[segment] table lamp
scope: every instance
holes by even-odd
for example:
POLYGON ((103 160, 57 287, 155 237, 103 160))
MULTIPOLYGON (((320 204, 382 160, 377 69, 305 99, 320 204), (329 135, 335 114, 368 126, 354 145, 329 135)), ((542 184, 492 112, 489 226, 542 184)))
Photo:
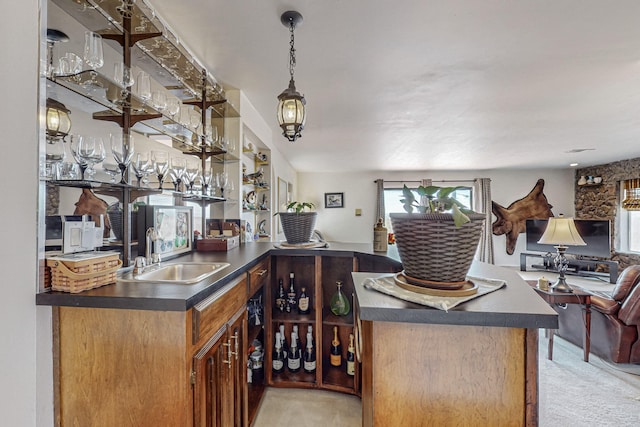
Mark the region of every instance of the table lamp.
POLYGON ((565 254, 568 246, 582 246, 586 245, 576 228, 573 218, 567 218, 561 214, 557 217, 553 217, 549 218, 548 225, 538 243, 543 244, 550 244, 556 246, 557 254, 554 260, 554 264, 559 273, 559 278, 551 287, 552 291, 563 292, 573 292, 570 286, 566 283, 565 274, 568 264, 565 254))

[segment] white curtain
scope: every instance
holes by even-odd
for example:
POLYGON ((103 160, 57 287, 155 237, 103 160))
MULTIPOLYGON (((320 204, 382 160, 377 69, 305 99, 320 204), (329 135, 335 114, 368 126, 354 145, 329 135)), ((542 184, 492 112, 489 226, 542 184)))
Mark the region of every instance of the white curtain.
POLYGON ((473 193, 474 197, 473 206, 474 211, 485 213, 485 221, 481 236, 478 249, 476 253, 476 259, 487 263, 494 264, 494 253, 492 235, 492 211, 490 180, 489 178, 476 178, 474 181, 474 189, 473 193))
POLYGON ((376 200, 376 212, 375 221, 377 222, 378 218, 382 218, 384 222, 385 216, 384 190, 384 179, 378 179, 374 181, 377 187, 376 200))

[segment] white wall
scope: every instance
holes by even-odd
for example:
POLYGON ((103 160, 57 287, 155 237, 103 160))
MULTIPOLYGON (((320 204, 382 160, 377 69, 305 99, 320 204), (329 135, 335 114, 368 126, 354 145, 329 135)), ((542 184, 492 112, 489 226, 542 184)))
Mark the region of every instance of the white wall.
MULTIPOLYGON (((436 180, 470 180, 474 178, 487 177, 492 179, 492 200, 506 207, 511 203, 527 195, 540 177, 545 180, 544 192, 553 208, 554 214, 574 215, 573 170, 566 169, 562 170, 543 169, 536 170, 447 171, 340 173, 298 173, 298 181, 297 200, 312 201, 316 206, 319 213, 316 228, 322 232, 327 240, 333 241, 367 243, 372 242, 373 236, 372 230, 375 222, 375 201, 376 187, 373 180, 380 178, 387 180, 419 180, 425 178, 436 180), (345 208, 324 209, 324 196, 325 192, 343 192, 345 208), (355 216, 355 208, 362 208, 362 217, 355 216)), ((518 254, 524 250, 524 234, 518 240, 514 255, 506 255, 505 236, 493 236, 497 265, 519 265, 518 254)))
POLYGON ((21 426, 52 425, 51 346, 50 309, 35 307, 35 293, 37 289, 37 267, 38 145, 38 122, 39 0, 25 0, 14 4, 0 15, 0 49, 5 59, 0 71, 0 91, 3 101, 0 105, 3 133, 1 141, 4 159, 0 184, 0 197, 4 204, 0 222, 0 231, 4 244, 0 246, 0 268, 2 272, 0 307, 0 413, 2 417, 0 424, 8 426, 21 426), (41 362, 44 375, 40 377, 35 365, 41 362), (43 391, 43 399, 35 404, 40 386, 43 391))

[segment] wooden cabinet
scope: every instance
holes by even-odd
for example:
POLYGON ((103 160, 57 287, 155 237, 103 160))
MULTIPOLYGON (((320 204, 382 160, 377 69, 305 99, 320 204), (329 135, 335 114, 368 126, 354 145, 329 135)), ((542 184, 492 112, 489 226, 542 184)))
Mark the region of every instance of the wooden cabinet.
POLYGON ((55 307, 54 312, 54 358, 55 400, 57 424, 63 427, 76 425, 99 426, 199 426, 205 425, 239 426, 248 424, 245 400, 247 319, 246 313, 247 277, 243 275, 186 312, 72 307, 55 307))
POLYGON ((359 395, 360 370, 357 362, 354 376, 346 374, 346 360, 350 334, 354 333, 354 322, 353 311, 346 316, 335 316, 330 309, 330 298, 337 291, 336 283, 339 279, 343 284, 342 292, 352 302, 353 287, 351 272, 357 270, 357 259, 349 254, 344 256, 316 256, 302 255, 272 256, 272 266, 271 283, 267 288, 265 305, 266 317, 266 343, 265 371, 268 385, 283 387, 321 388, 359 395), (302 370, 293 374, 287 370, 278 374, 272 373, 272 351, 276 333, 282 325, 289 343, 294 324, 298 327, 300 338, 305 343, 307 330, 310 325, 313 329, 313 337, 316 353, 316 374, 306 373, 302 370), (295 278, 295 288, 298 294, 303 286, 311 299, 311 313, 305 314, 280 312, 275 306, 279 280, 282 280, 286 292, 289 286, 289 275, 293 271, 295 278), (333 326, 338 326, 338 333, 342 346, 342 364, 339 368, 332 366, 329 361, 330 344, 333 337, 333 326))
POLYGON ((261 345, 264 353, 265 344, 264 323, 264 298, 265 288, 269 285, 270 275, 270 267, 271 259, 268 257, 249 270, 248 294, 250 298, 248 305, 250 307, 248 323, 245 355, 248 368, 252 370, 252 377, 250 382, 245 389, 245 405, 247 416, 247 426, 252 423, 265 390, 264 371, 264 359, 259 357, 260 351, 258 350, 255 356, 257 360, 252 360, 252 353, 257 350, 254 341, 261 345), (262 363, 262 370, 258 367, 262 363), (253 369, 254 362, 257 366, 253 369))

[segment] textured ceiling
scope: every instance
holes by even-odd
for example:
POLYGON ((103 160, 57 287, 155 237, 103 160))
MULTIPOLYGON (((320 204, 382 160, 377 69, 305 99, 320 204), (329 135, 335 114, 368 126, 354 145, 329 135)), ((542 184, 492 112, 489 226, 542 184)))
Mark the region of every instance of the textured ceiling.
POLYGON ((242 89, 274 131, 274 145, 299 171, 426 170, 563 167, 577 161, 582 166, 640 156, 640 1, 568 0, 561 1, 447 0, 303 0, 297 1, 263 0, 149 0, 160 16, 170 23, 181 39, 222 83, 242 89), (288 30, 279 22, 282 11, 297 9, 305 18, 296 31, 297 66, 295 70, 296 87, 306 96, 308 108, 307 125, 299 142, 289 143, 279 134, 275 116, 276 96, 288 85, 288 30))

